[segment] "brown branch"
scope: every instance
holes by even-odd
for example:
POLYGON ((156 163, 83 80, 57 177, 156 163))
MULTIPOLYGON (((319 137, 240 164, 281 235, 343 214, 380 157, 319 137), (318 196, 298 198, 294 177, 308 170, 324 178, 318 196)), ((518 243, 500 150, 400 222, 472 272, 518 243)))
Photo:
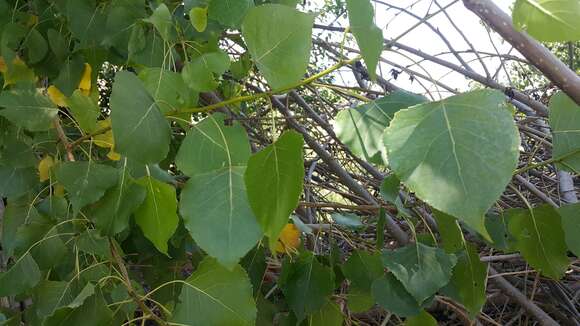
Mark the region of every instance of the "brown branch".
POLYGON ((479 17, 513 46, 551 81, 572 98, 576 103, 580 105, 580 78, 551 52, 524 32, 518 32, 513 25, 511 18, 491 1, 487 0, 462 0, 465 6, 479 17))
POLYGON ((56 130, 58 138, 63 145, 65 149, 68 162, 69 161, 76 161, 72 152, 72 147, 68 140, 68 139, 60 123, 60 118, 57 116, 53 121, 54 126, 56 130))

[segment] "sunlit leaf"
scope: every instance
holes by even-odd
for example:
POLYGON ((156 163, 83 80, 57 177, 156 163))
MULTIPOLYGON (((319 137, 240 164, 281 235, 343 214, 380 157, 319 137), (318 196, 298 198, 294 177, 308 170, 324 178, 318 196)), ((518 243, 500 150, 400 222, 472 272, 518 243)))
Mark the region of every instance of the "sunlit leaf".
POLYGON ((484 215, 487 211, 500 196, 511 179, 518 160, 519 135, 511 114, 505 106, 505 96, 501 92, 493 90, 478 90, 447 98, 442 101, 422 104, 397 112, 392 122, 385 132, 384 139, 390 166, 404 184, 420 198, 436 209, 458 218, 487 238, 489 237, 484 225, 484 215))
POLYGON ((277 240, 275 247, 276 252, 282 253, 295 252, 300 244, 300 232, 297 227, 293 224, 286 224, 281 231, 277 240))
POLYGON ((514 25, 519 29, 525 31, 532 36, 540 41, 547 42, 556 42, 575 41, 580 40, 580 30, 577 23, 580 19, 580 3, 576 0, 517 0, 514 5, 512 16, 514 25))
POLYGON ((373 6, 369 0, 346 0, 350 27, 357 41, 370 76, 374 79, 376 78, 376 69, 381 52, 383 48, 383 38, 382 31, 373 23, 374 15, 373 6))
POLYGON ((311 31, 315 15, 302 13, 288 6, 273 4, 267 4, 250 9, 242 25, 242 32, 250 53, 258 68, 265 77, 273 89, 279 89, 296 83, 304 76, 309 61, 311 45, 311 31))

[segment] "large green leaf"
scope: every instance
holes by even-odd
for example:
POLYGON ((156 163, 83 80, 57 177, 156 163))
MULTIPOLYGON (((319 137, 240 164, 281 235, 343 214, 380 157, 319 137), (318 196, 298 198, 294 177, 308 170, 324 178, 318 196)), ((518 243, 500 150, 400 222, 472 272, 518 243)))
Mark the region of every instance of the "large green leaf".
POLYGON ((512 14, 513 22, 517 29, 523 30, 540 41, 547 42, 556 42, 575 41, 580 40, 580 28, 578 28, 578 22, 580 19, 580 2, 577 0, 516 0, 512 14))
POLYGON ((333 292, 334 286, 334 274, 331 269, 321 264, 311 252, 303 252, 292 264, 289 260, 285 260, 279 281, 279 285, 283 292, 287 302, 294 312, 299 321, 303 320, 306 316, 322 308, 326 301, 328 296, 333 292))
POLYGON ((382 257, 384 266, 388 268, 403 285, 408 292, 415 298, 418 303, 422 303, 448 283, 451 277, 453 268, 457 262, 457 258, 451 254, 446 254, 442 249, 430 247, 420 243, 415 243, 392 251, 388 250, 384 251, 382 257))
POLYGON ((225 52, 220 51, 218 52, 205 53, 189 62, 186 63, 181 73, 184 81, 190 88, 202 92, 208 92, 216 89, 219 85, 215 78, 220 76, 230 67, 230 61, 229 57, 225 52))
POLYGON ((172 317, 172 322, 190 326, 221 325, 241 326, 254 325, 256 318, 256 306, 252 294, 252 286, 246 273, 238 264, 231 270, 224 268, 213 259, 207 256, 199 265, 192 275, 186 280, 181 292, 179 299, 172 317))
POLYGON ((387 310, 401 316, 412 316, 420 313, 420 307, 415 299, 405 288, 402 284, 392 273, 388 273, 388 274, 374 281, 372 285, 372 294, 378 304, 387 310))
POLYGON ((270 239, 270 246, 274 247, 283 228, 288 222, 290 215, 298 204, 303 185, 304 171, 304 165, 302 156, 303 140, 302 136, 295 131, 286 131, 277 141, 252 156, 248 161, 248 165, 245 174, 245 184, 250 205, 263 231, 270 239))
POLYGON ((438 102, 422 104, 397 112, 392 122, 385 132, 384 139, 390 166, 404 183, 422 199, 436 209, 459 218, 485 237, 489 238, 484 225, 484 214, 499 197, 511 179, 518 160, 519 135, 511 114, 505 106, 505 96, 501 92, 493 90, 478 90, 448 98, 438 102))
POLYGON ((577 256, 580 257, 580 237, 578 236, 580 233, 580 203, 575 203, 577 204, 566 205, 559 208, 558 212, 561 217, 561 221, 562 225, 565 235, 565 239, 569 250, 577 256))
POLYGON ((250 0, 212 0, 209 5, 208 12, 209 18, 216 20, 223 25, 229 27, 234 28, 238 28, 241 24, 247 12, 250 8, 254 6, 254 1, 250 0))
POLYGON ((112 187, 116 184, 118 177, 117 169, 109 166, 95 163, 92 161, 80 161, 76 162, 65 162, 57 166, 55 174, 58 182, 64 186, 68 193, 69 199, 73 207, 77 212, 86 205, 93 203, 100 199, 104 194, 106 190, 112 187))
POLYGON ((580 173, 580 106, 578 105, 563 92, 557 92, 550 100, 550 125, 552 129, 553 141, 553 157, 556 158, 569 153, 576 151, 576 153, 567 157, 556 165, 563 169, 577 173, 580 173))
POLYGON ((276 4, 267 4, 250 9, 242 25, 242 33, 251 55, 260 71, 273 89, 278 89, 296 84, 304 75, 309 61, 311 45, 311 31, 314 19, 314 15, 300 12, 290 7, 276 4))
POLYGON ((221 113, 214 113, 192 127, 183 141, 176 158, 176 166, 186 175, 191 176, 208 172, 235 165, 243 165, 245 166, 250 156, 250 147, 247 134, 238 121, 234 122, 232 126, 228 126, 224 123, 225 115, 221 113))
POLYGON ((138 224, 146 238, 150 240, 160 252, 168 255, 168 241, 175 232, 179 223, 179 218, 177 215, 177 201, 175 189, 173 186, 159 181, 149 176, 145 176, 137 180, 136 183, 147 189, 147 194, 143 203, 134 213, 136 223, 138 224))
POLYGON ((342 267, 342 271, 344 275, 350 282, 348 297, 348 305, 350 310, 354 312, 361 312, 370 309, 374 304, 371 293, 371 286, 375 280, 383 276, 384 270, 381 260, 380 255, 356 250, 353 253, 342 267))
POLYGON ((120 71, 116 75, 110 100, 111 110, 112 128, 115 141, 115 151, 144 164, 160 162, 168 155, 171 132, 168 122, 161 113, 158 107, 141 82, 134 74, 126 71, 120 71))
POLYGON ((119 172, 119 178, 116 186, 108 190, 102 198, 98 202, 93 205, 88 213, 92 220, 103 235, 112 236, 128 228, 130 215, 141 206, 147 195, 147 191, 145 187, 135 183, 130 177, 125 164, 119 172))
MULTIPOLYGON (((81 81, 85 67, 84 63, 84 59, 79 55, 74 55, 74 56, 67 58, 65 63, 60 70, 58 77, 53 81, 54 85, 67 97, 72 95, 74 91, 78 88, 79 82, 81 81)), ((78 2, 82 2, 82 0, 78 2)))
POLYGON ((243 178, 245 166, 229 166, 220 169, 192 176, 181 193, 180 212, 183 217, 185 225, 192 237, 199 246, 210 255, 218 259, 221 264, 230 268, 234 267, 237 263, 256 243, 262 237, 262 233, 248 202, 243 178))
POLYGON ((41 274, 38 266, 30 254, 28 253, 16 260, 16 261, 7 271, 0 273, 0 297, 10 296, 20 294, 34 287, 40 280, 41 274))
POLYGON ((462 232, 460 227, 455 218, 449 215, 435 210, 433 214, 436 220, 439 231, 443 242, 442 246, 447 253, 455 253, 461 251, 464 247, 464 240, 462 232))
POLYGON ((516 239, 515 248, 519 250, 529 264, 546 276, 556 279, 560 279, 564 274, 569 263, 566 253, 567 251, 564 232, 562 231, 561 219, 557 211, 552 207, 547 204, 530 210, 522 209, 514 209, 507 212, 508 227, 510 232, 516 239))
POLYGON ((373 23, 374 13, 373 7, 370 0, 346 0, 350 27, 355 37, 371 78, 376 78, 376 69, 381 52, 383 48, 383 38, 382 31, 373 23))
POLYGON ((57 115, 58 110, 48 97, 44 96, 35 90, 27 89, 17 89, 13 90, 0 92, 0 107, 4 107, 0 111, 0 116, 4 117, 17 126, 22 127, 31 131, 42 131, 50 129, 53 121, 57 115))
POLYGON ((400 110, 426 101, 425 97, 402 91, 396 91, 386 96, 355 108, 340 111, 335 119, 334 128, 337 136, 354 154, 370 162, 377 164, 386 164, 384 152, 383 134, 385 130, 389 125, 395 113, 400 110))
POLYGON ((192 107, 196 105, 198 100, 198 94, 187 87, 182 77, 179 73, 159 68, 147 68, 140 71, 139 78, 143 81, 145 88, 149 91, 150 95, 154 98, 162 113, 166 113, 192 107))

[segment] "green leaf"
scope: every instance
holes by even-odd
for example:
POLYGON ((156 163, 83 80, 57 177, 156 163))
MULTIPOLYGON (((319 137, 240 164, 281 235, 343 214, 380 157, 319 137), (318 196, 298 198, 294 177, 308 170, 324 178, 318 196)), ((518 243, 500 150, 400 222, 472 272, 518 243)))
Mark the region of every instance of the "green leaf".
POLYGON ((252 0, 212 0, 209 5, 209 18, 216 20, 221 24, 228 27, 233 28, 238 28, 241 24, 249 9, 253 7, 254 4, 252 0))
POLYGON ((295 8, 298 4, 302 2, 302 0, 271 0, 271 4, 272 3, 280 4, 288 6, 295 8))
POLYGON ((580 233, 580 202, 575 204, 565 205, 558 208, 558 212, 561 217, 561 222, 565 235, 565 239, 569 250, 577 256, 580 257, 580 237, 578 236, 580 233))
POLYGON ((320 264, 314 255, 310 252, 304 252, 291 263, 288 259, 284 261, 282 272, 278 282, 288 304, 295 314, 299 321, 303 320, 306 316, 322 308, 334 289, 334 274, 331 269, 320 264))
POLYGON ((80 161, 76 162, 65 162, 58 165, 55 172, 57 181, 62 184, 68 193, 69 199, 75 211, 77 212, 86 205, 93 203, 100 199, 104 194, 106 190, 110 188, 116 184, 118 177, 116 169, 109 166, 95 163, 92 161, 80 161))
POLYGON ((177 111, 180 109, 193 107, 197 105, 198 95, 196 92, 192 92, 185 83, 182 77, 179 73, 159 68, 145 68, 139 72, 139 77, 143 82, 150 95, 154 98, 162 113, 167 113, 177 111))
POLYGON ((50 48, 56 57, 60 62, 64 61, 68 55, 69 51, 69 47, 67 43, 62 34, 53 29, 49 29, 47 32, 47 35, 50 48))
POLYGON ((439 232, 443 241, 443 247, 446 253, 456 253, 464 249, 464 240, 462 232, 457 220, 453 217, 447 214, 434 210, 434 216, 438 226, 439 232))
POLYGON ((552 129, 553 141, 553 150, 552 154, 555 159, 576 150, 576 154, 567 157, 559 163, 555 163, 559 168, 576 173, 580 173, 580 106, 578 105, 563 92, 557 92, 550 100, 550 125, 552 129))
POLYGON ((140 24, 135 24, 131 30, 128 46, 128 51, 129 61, 139 66, 152 67, 164 67, 165 49, 163 39, 153 32, 146 31, 146 29, 140 24))
POLYGON ((13 255, 14 251, 18 245, 19 240, 17 237, 18 228, 30 219, 38 217, 38 213, 35 207, 32 205, 26 195, 21 198, 13 199, 8 200, 8 204, 5 208, 2 220, 1 237, 1 241, 3 253, 6 257, 10 257, 13 255))
POLYGON ((0 164, 0 197, 16 197, 24 194, 33 189, 38 182, 38 177, 34 168, 16 168, 0 164))
POLYGON ((172 317, 172 322, 194 326, 217 325, 226 325, 239 326, 251 325, 255 324, 257 309, 252 294, 252 288, 248 276, 238 264, 231 270, 224 268, 213 259, 208 257, 201 262, 196 271, 184 282, 188 283, 183 286, 179 299, 172 317))
POLYGON ((3 149, 0 150, 0 164, 12 167, 18 168, 35 167, 38 165, 38 161, 33 151, 33 148, 27 144, 21 141, 15 139, 11 139, 5 144, 3 149))
POLYGON ((419 315, 410 317, 405 320, 405 326, 437 326, 438 324, 436 319, 431 315, 424 310, 423 309, 419 315))
POLYGON ((139 208, 147 196, 147 189, 136 183, 129 177, 125 164, 120 172, 118 184, 106 192, 104 196, 96 203, 92 207, 88 214, 94 222, 97 227, 103 235, 113 236, 128 228, 130 215, 139 208))
POLYGON ((576 0, 516 0, 512 14, 513 22, 517 29, 525 31, 538 40, 544 42, 556 42, 575 41, 580 40, 580 30, 577 23, 580 19, 580 3, 576 0))
POLYGON ((297 206, 303 188, 304 168, 302 149, 304 144, 302 136, 294 131, 285 131, 277 141, 255 154, 249 159, 245 175, 245 184, 250 205, 264 233, 270 240, 270 247, 274 247, 283 228, 288 222, 290 215, 297 206))
POLYGON ((208 172, 235 165, 241 165, 245 166, 250 156, 250 146, 246 132, 239 122, 235 121, 231 126, 226 126, 224 121, 225 115, 221 113, 214 113, 193 126, 183 141, 176 158, 176 166, 186 175, 191 176, 208 172))
POLYGON ((452 274, 452 270, 457 261, 456 255, 447 254, 442 250, 438 248, 429 247, 420 243, 415 243, 392 251, 390 250, 383 251, 382 257, 384 266, 388 268, 403 285, 408 292, 415 298, 418 303, 422 303, 434 294, 449 282, 452 274))
POLYGON ((94 132, 97 128, 97 119, 101 112, 100 108, 91 97, 84 95, 81 90, 75 90, 71 97, 67 98, 67 103, 72 114, 79 126, 85 133, 89 133, 94 132))
POLYGON ((43 59, 48 51, 48 44, 40 32, 36 28, 30 29, 30 31, 26 40, 25 45, 27 49, 28 57, 28 63, 32 64, 37 63, 43 59))
POLYGON ((529 264, 546 276, 557 280, 563 276, 569 263, 566 253, 567 251, 564 232, 561 223, 561 219, 557 211, 552 207, 546 204, 532 210, 518 209, 513 209, 506 212, 507 216, 509 232, 515 237, 516 241, 515 246, 521 253, 529 264))
POLYGON ((116 75, 110 100, 111 110, 112 128, 115 141, 115 151, 144 164, 157 163, 165 158, 169 150, 171 131, 167 121, 160 112, 158 107, 141 82, 134 74, 126 71, 120 71, 116 75))
POLYGON ((189 62, 186 63, 182 71, 182 75, 183 79, 188 86, 193 89, 202 92, 208 92, 216 89, 219 85, 215 78, 220 76, 229 68, 230 62, 229 56, 225 53, 220 51, 218 52, 205 53, 189 62))
POLYGON ((378 304, 385 309, 400 316, 411 316, 419 314, 420 308, 415 299, 405 288, 402 284, 392 273, 389 273, 384 276, 374 281, 372 285, 372 294, 378 304))
POLYGON ((85 67, 83 58, 79 55, 75 55, 67 59, 65 63, 62 67, 58 76, 53 82, 56 87, 67 97, 71 96, 78 86, 82 78, 85 67))
POLYGON ((10 296, 24 293, 26 291, 34 287, 40 280, 41 274, 38 266, 30 254, 28 253, 16 260, 16 261, 13 265, 9 267, 7 271, 0 273, 0 297, 10 296))
POLYGON ((361 221, 361 217, 355 214, 349 213, 334 213, 330 215, 332 219, 336 224, 350 228, 357 229, 364 227, 364 225, 361 221))
POLYGON ((386 157, 384 152, 383 135, 384 131, 389 125, 395 113, 400 110, 426 101, 425 97, 402 91, 396 91, 384 97, 352 109, 343 110, 339 112, 335 119, 334 128, 337 136, 354 154, 370 162, 383 165, 386 164, 386 157))
POLYGON ((81 48, 91 48, 99 45, 105 36, 105 28, 106 18, 102 9, 101 8, 97 8, 95 0, 67 0, 65 5, 63 6, 64 10, 63 14, 67 17, 68 22, 68 26, 74 37, 81 41, 78 46, 81 48))
POLYGON ((182 191, 180 203, 180 212, 184 220, 184 224, 197 244, 211 256, 217 258, 220 263, 229 268, 233 267, 256 243, 262 237, 262 233, 248 202, 243 178, 245 166, 228 166, 221 169, 193 175, 182 191))
POLYGON ((114 324, 112 311, 108 308, 107 303, 104 299, 100 291, 96 291, 93 285, 89 283, 77 297, 68 305, 55 311, 55 313, 44 321, 43 326, 49 326, 72 325, 82 325, 93 326, 112 325, 114 324))
POLYGON ((190 20, 192 25, 195 29, 196 31, 201 33, 202 32, 206 30, 208 17, 207 16, 208 12, 208 8, 206 7, 195 7, 190 10, 189 15, 190 20))
POLYGON ((87 229, 78 236, 76 242, 76 246, 80 251, 97 256, 104 259, 112 259, 108 240, 100 235, 97 230, 93 229, 87 229))
POLYGON ((495 248, 502 251, 507 252, 514 251, 513 247, 514 237, 509 233, 507 223, 504 214, 499 215, 493 214, 486 214, 485 219, 485 224, 486 228, 490 234, 491 240, 490 244, 495 248))
POLYGON ((179 218, 177 215, 177 201, 175 188, 168 184, 159 181, 149 176, 145 176, 137 180, 136 183, 147 189, 147 194, 143 203, 134 213, 136 223, 138 224, 146 238, 150 240, 160 252, 168 255, 168 241, 175 232, 179 223, 179 218))
POLYGON ((48 97, 42 95, 34 89, 15 89, 8 91, 4 91, 0 93, 0 107, 4 107, 0 111, 0 116, 2 116, 17 126, 22 127, 31 131, 44 131, 50 129, 53 121, 57 115, 58 110, 48 97))
POLYGON ((512 116, 505 106, 505 96, 501 92, 493 90, 478 90, 448 98, 438 102, 422 104, 398 112, 384 134, 384 140, 391 167, 404 184, 420 198, 436 209, 458 218, 487 238, 489 237, 484 225, 484 215, 487 211, 500 196, 511 179, 518 160, 519 135, 512 116))
POLYGON ((346 0, 350 27, 357 41, 370 76, 373 80, 376 79, 376 69, 381 52, 383 48, 383 38, 382 31, 373 23, 374 11, 371 2, 368 0, 346 0))
POLYGON ((37 314, 42 318, 52 315, 55 310, 63 306, 67 305, 75 299, 72 293, 72 285, 68 282, 58 281, 42 280, 35 288, 33 298, 35 305, 37 314))
POLYGON ((133 24, 134 26, 136 20, 143 18, 147 15, 146 8, 143 4, 138 1, 126 0, 116 0, 111 3, 106 20, 106 30, 103 41, 103 45, 112 47, 126 58, 128 51, 128 46, 133 24))
POLYGON ((473 245, 466 244, 466 250, 458 255, 458 260, 456 265, 453 270, 453 274, 451 280, 447 286, 441 291, 463 305, 469 312, 472 318, 478 314, 486 301, 486 296, 487 266, 480 259, 476 249, 473 245))
POLYGON ((348 306, 351 311, 356 312, 360 312, 368 310, 373 306, 374 302, 371 295, 371 288, 374 281, 383 276, 384 273, 380 255, 356 250, 353 253, 342 267, 342 271, 344 275, 350 282, 348 297, 348 306))
POLYGON ((250 9, 242 25, 242 33, 251 55, 259 69, 273 89, 279 89, 290 86, 298 82, 304 75, 309 62, 311 43, 311 34, 314 18, 314 14, 305 14, 285 5, 267 4, 250 9))
POLYGON ((344 318, 340 308, 337 304, 327 299, 326 302, 322 307, 322 308, 309 316, 308 315, 306 326, 320 326, 322 325, 327 326, 342 326, 344 318))
POLYGON ((143 21, 153 24, 156 29, 159 33, 165 42, 173 43, 176 39, 176 31, 173 22, 172 15, 167 6, 162 2, 155 10, 151 16, 143 21))

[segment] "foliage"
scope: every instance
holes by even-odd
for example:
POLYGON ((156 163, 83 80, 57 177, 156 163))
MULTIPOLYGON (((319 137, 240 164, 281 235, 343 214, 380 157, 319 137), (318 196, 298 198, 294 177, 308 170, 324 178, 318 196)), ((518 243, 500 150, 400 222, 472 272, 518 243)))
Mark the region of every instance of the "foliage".
MULTIPOLYGON (((568 250, 578 255, 578 205, 531 207, 503 212, 500 228, 486 217, 497 204, 518 167, 521 143, 514 112, 499 90, 477 90, 434 101, 403 90, 382 92, 324 84, 339 68, 366 65, 369 81, 379 81, 376 67, 384 47, 383 32, 374 24, 372 3, 367 0, 346 0, 349 23, 362 55, 349 59, 337 54, 337 62, 324 69, 312 60, 314 14, 295 9, 300 1, 203 0, 179 1, 73 0, 0 1, 0 197, 7 205, 2 217, 2 253, 6 266, 0 273, 0 296, 23 302, 23 311, 5 308, 0 316, 34 325, 129 325, 151 320, 161 325, 247 325, 282 321, 304 325, 340 325, 354 313, 364 313, 377 305, 405 319, 405 325, 435 325, 437 320, 426 311, 441 294, 461 304, 474 319, 485 302, 487 267, 468 238, 518 250, 531 266, 550 279, 561 279, 569 265, 568 250), (312 198, 336 198, 334 214, 314 223, 312 198), (434 212, 439 228, 438 236, 421 232, 427 229, 417 215, 418 208, 434 212), (328 118, 325 105, 345 104, 344 98, 366 101, 328 118), (412 238, 385 241, 384 227, 404 226, 412 238), (358 164, 390 175, 360 183, 358 164), (309 120, 322 121, 316 128, 304 128, 290 107, 312 114, 309 120), (347 252, 331 238, 334 233, 343 235, 356 250, 347 252), (336 147, 349 154, 342 167, 327 151, 336 147), (372 224, 377 236, 371 241, 358 236, 372 224), (315 179, 325 191, 313 195, 311 181, 315 179), (512 242, 498 245, 498 228, 512 242), (337 189, 323 186, 338 179, 345 183, 337 189), (295 91, 309 91, 305 101, 295 91), (357 214, 341 211, 352 206, 357 214), (114 75, 106 86, 105 74, 114 75)), ((552 97, 550 122, 553 132, 553 164, 573 172, 579 170, 579 107, 562 92, 552 97)), ((572 16, 553 11, 551 29, 537 29, 547 22, 529 7, 531 1, 517 1, 514 22, 541 40, 577 40, 576 1, 559 1, 575 10, 572 16)), ((342 15, 343 2, 325 4, 342 15)))

